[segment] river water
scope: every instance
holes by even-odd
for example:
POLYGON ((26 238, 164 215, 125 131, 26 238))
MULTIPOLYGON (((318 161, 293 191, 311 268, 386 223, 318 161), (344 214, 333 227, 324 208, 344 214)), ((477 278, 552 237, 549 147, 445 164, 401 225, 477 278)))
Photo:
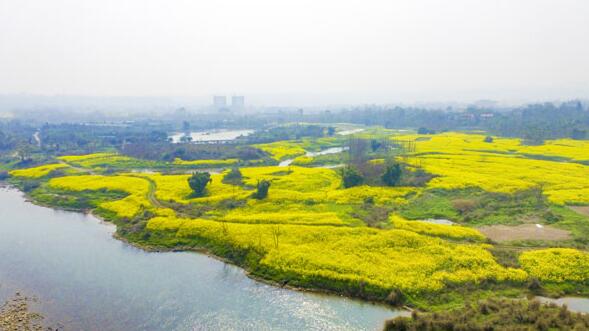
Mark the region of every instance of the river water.
MULTIPOLYGON (((308 152, 303 156, 313 157, 323 155, 335 154, 340 153, 347 150, 347 147, 332 147, 316 152, 308 152)), ((281 167, 286 167, 290 165, 291 165, 294 160, 294 158, 290 159, 287 159, 280 162, 278 166, 281 167)))
MULTIPOLYGON (((190 132, 191 141, 195 143, 202 143, 234 140, 242 136, 247 136, 253 133, 254 130, 241 129, 243 130, 214 130, 206 131, 190 132)), ((181 132, 177 132, 170 135, 169 138, 171 138, 173 143, 179 143, 182 137, 187 134, 181 132)))
POLYGON ((0 302, 4 301, 17 291, 39 298, 39 304, 34 309, 45 315, 48 322, 65 324, 67 330, 353 330, 376 330, 381 328, 384 320, 407 312, 392 310, 386 307, 340 297, 288 290, 267 285, 248 278, 241 269, 199 253, 148 253, 112 238, 114 227, 90 215, 60 211, 34 205, 26 201, 20 192, 10 188, 0 188, 0 302))

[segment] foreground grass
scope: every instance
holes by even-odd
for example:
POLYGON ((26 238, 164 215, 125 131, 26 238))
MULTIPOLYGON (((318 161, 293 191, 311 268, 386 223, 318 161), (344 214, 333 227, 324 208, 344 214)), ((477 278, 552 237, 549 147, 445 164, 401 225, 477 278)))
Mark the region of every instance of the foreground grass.
POLYGON ((461 309, 431 313, 420 313, 414 312, 411 317, 400 317, 386 322, 385 330, 497 330, 589 330, 589 315, 570 312, 566 306, 558 306, 554 304, 542 304, 538 301, 502 299, 490 299, 468 305, 461 309))

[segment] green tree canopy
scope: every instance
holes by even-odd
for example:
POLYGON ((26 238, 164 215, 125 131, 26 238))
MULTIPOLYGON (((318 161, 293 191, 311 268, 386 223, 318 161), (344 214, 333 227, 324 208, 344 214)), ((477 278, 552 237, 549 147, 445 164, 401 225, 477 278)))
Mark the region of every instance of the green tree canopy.
POLYGON ((341 173, 342 178, 344 187, 347 188, 357 186, 362 184, 364 180, 363 176, 360 173, 356 168, 351 166, 347 166, 347 167, 342 168, 341 173))
POLYGON ((384 184, 388 186, 395 186, 399 184, 401 177, 402 173, 402 169, 399 163, 394 163, 392 164, 388 164, 386 167, 385 171, 381 177, 384 184))
POLYGON ((206 191, 206 185, 212 181, 208 172, 194 172, 188 180, 189 185, 193 191, 192 196, 197 197, 201 197, 205 195, 206 191))
POLYGON ((238 167, 234 167, 225 175, 223 179, 223 183, 235 185, 241 185, 242 183, 243 177, 241 172, 238 167))
POLYGON ((257 189, 253 196, 256 199, 262 199, 266 198, 268 194, 269 188, 271 185, 270 181, 266 180, 259 180, 257 184, 257 189))

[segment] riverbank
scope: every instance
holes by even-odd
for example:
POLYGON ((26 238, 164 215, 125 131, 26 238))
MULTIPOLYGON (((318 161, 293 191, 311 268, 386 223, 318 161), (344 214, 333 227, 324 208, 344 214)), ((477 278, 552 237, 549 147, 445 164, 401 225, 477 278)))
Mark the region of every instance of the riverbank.
MULTIPOLYGON (((230 241, 225 240, 217 241, 210 238, 199 236, 192 236, 188 238, 177 237, 174 233, 163 231, 150 231, 146 227, 148 220, 154 216, 147 211, 131 219, 121 219, 114 214, 99 208, 64 208, 60 205, 53 205, 49 203, 42 203, 42 205, 52 208, 58 207, 69 210, 76 210, 84 212, 93 210, 92 214, 104 222, 116 225, 114 237, 129 244, 149 252, 176 252, 185 251, 203 253, 217 260, 243 268, 246 275, 251 279, 278 287, 302 292, 319 293, 355 298, 372 303, 386 304, 391 307, 416 308, 424 310, 441 310, 458 307, 469 301, 494 296, 522 297, 530 294, 525 284, 486 282, 475 284, 464 284, 460 286, 450 286, 443 291, 429 293, 423 293, 419 296, 414 296, 397 290, 392 291, 386 288, 369 287, 361 283, 335 282, 330 279, 315 278, 311 279, 282 273, 278 273, 265 267, 259 263, 264 257, 263 252, 258 252, 255 246, 237 247, 230 241)), ((27 198, 36 204, 41 203, 28 193, 27 198)), ((156 198, 151 191, 147 193, 147 201, 151 197, 156 198)), ((78 193, 71 192, 67 196, 77 197, 78 193)), ((542 295, 557 296, 553 293, 542 293, 542 295)), ((155 190, 151 185, 150 190, 155 190)))
MULTIPOLYGON (((97 216, 115 224, 117 238, 150 251, 191 251, 202 252, 243 268, 249 276, 281 287, 326 292, 399 306, 406 305, 425 310, 445 309, 490 296, 522 297, 531 294, 555 296, 588 294, 586 266, 589 260, 583 239, 584 230, 582 216, 565 214, 538 190, 522 190, 512 194, 473 189, 429 189, 425 186, 373 186, 343 187, 340 174, 332 170, 310 167, 291 166, 285 167, 240 167, 242 182, 234 184, 224 182, 224 174, 213 174, 204 197, 193 198, 187 175, 145 174, 130 174, 126 172, 110 172, 98 175, 56 173, 40 178, 32 186, 31 197, 49 206, 91 208, 97 216), (512 226, 532 219, 537 227, 550 230, 552 226, 571 232, 567 240, 497 244, 471 227, 500 224, 512 226), (271 193, 264 199, 252 199, 252 191, 259 180, 272 181, 271 193), (452 220, 456 226, 425 225, 422 220, 434 217, 452 220), (578 274, 566 266, 567 256, 578 256, 578 274)), ((305 154, 306 149, 298 142, 277 142, 261 146, 273 152, 272 156, 305 154)), ((106 159, 102 162, 117 162, 117 155, 106 159)), ((77 160, 93 156, 76 156, 77 160)))
POLYGON ((58 330, 58 328, 44 327, 43 322, 43 316, 30 310, 30 303, 35 299, 24 296, 17 292, 15 295, 0 306, 0 330, 7 331, 19 331, 23 330, 30 331, 47 331, 58 330))
POLYGON ((379 330, 385 320, 403 313, 382 305, 375 305, 338 296, 317 294, 305 291, 293 291, 252 280, 242 269, 205 255, 187 252, 150 252, 131 246, 113 237, 114 226, 88 214, 65 212, 32 205, 16 190, 0 192, 0 197, 9 207, 0 211, 0 255, 5 256, 0 261, 0 278, 5 280, 3 292, 21 288, 40 298, 40 313, 54 321, 63 321, 69 329, 133 330, 237 329, 283 330, 322 329, 379 330))

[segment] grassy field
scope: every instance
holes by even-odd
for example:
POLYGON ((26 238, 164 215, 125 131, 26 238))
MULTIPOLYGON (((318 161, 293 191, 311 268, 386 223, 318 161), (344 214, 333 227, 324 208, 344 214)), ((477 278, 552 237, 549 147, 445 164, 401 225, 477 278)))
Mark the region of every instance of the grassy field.
MULTIPOLYGON (((543 146, 526 146, 516 139, 495 138, 491 143, 484 142, 485 136, 476 134, 448 133, 433 135, 401 135, 384 130, 371 130, 360 133, 364 137, 410 142, 415 147, 397 161, 427 171, 433 178, 423 185, 410 187, 358 186, 344 189, 339 170, 316 167, 301 156, 308 152, 343 145, 345 138, 306 139, 257 145, 277 161, 298 156, 296 166, 283 167, 273 166, 241 167, 242 182, 232 184, 222 181, 229 170, 212 174, 204 197, 194 197, 188 182, 189 174, 132 173, 128 170, 144 167, 150 169, 158 168, 158 164, 109 153, 60 157, 61 163, 10 172, 12 182, 23 187, 27 183, 31 196, 39 202, 63 208, 92 209, 118 226, 118 235, 140 246, 173 249, 206 249, 249 270, 253 275, 284 285, 333 291, 347 295, 434 310, 464 305, 465 300, 501 295, 519 296, 540 291, 545 295, 589 294, 589 218, 570 207, 589 204, 589 148, 585 142, 563 140, 549 141, 543 146), (522 226, 519 237, 492 240, 482 233, 499 226, 507 227, 522 226), (261 200, 251 197, 261 179, 271 183, 268 197, 261 200), (555 229, 567 234, 561 237, 539 236, 555 229), (452 221, 455 225, 433 224, 429 219, 452 221), (104 168, 118 168, 117 172, 110 174, 104 172, 104 168), (71 168, 78 173, 57 172, 71 168)), ((208 161, 175 161, 176 165, 195 170, 208 161)), ((240 160, 210 160, 217 166, 232 167, 240 160)))

